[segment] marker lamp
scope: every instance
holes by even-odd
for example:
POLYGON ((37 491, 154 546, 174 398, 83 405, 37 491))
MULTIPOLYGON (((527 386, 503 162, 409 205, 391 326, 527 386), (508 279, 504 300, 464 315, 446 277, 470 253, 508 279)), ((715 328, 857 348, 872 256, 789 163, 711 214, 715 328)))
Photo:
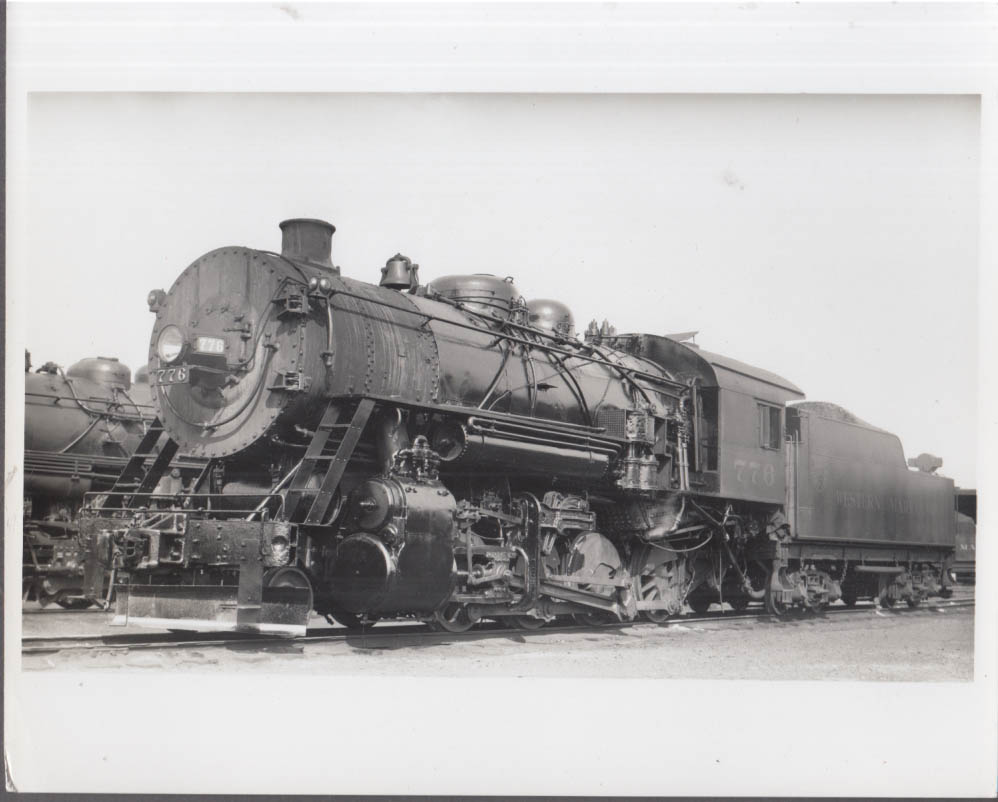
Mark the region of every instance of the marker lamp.
POLYGON ((174 325, 169 325, 160 332, 157 344, 157 352, 161 361, 167 363, 171 363, 178 359, 183 349, 184 343, 183 335, 180 329, 174 325))

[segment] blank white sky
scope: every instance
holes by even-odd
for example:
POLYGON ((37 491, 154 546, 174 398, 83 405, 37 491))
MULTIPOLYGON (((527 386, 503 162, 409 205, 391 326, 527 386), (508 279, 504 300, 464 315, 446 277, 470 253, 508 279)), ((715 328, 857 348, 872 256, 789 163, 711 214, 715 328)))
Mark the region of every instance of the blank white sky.
POLYGON ((376 282, 379 267, 398 249, 420 263, 423 281, 448 273, 485 271, 514 276, 526 297, 559 297, 573 308, 580 331, 591 318, 607 318, 621 331, 672 332, 697 329, 701 346, 782 374, 802 387, 810 399, 840 403, 867 421, 900 434, 908 457, 927 450, 944 458, 943 471, 964 487, 976 485, 978 180, 979 108, 974 97, 506 95, 202 95, 50 94, 30 98, 29 243, 27 270, 27 344, 36 365, 51 359, 66 365, 89 354, 116 355, 134 369, 145 360, 152 320, 144 302, 149 289, 169 286, 180 271, 204 251, 232 243, 279 250, 278 221, 294 216, 322 217, 335 223, 334 260, 348 276, 376 282))

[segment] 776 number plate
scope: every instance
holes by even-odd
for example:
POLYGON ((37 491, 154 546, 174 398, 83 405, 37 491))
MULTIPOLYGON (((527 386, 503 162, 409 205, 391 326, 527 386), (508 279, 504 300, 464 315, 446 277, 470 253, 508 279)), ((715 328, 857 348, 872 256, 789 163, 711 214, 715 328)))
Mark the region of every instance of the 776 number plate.
POLYGON ((152 375, 153 383, 157 385, 168 385, 189 383, 189 368, 183 366, 171 368, 162 368, 155 371, 152 375))

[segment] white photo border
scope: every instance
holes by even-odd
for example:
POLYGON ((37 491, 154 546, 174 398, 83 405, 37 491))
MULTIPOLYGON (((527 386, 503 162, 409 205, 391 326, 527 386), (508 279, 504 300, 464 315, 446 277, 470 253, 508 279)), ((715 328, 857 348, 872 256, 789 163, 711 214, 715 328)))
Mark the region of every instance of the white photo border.
POLYGON ((64 3, 17 2, 7 5, 6 480, 5 509, 5 751, 14 786, 23 791, 245 793, 792 795, 978 796, 996 793, 996 630, 994 467, 989 446, 996 443, 997 348, 991 307, 998 294, 998 102, 996 6, 984 4, 587 4, 64 3), (28 99, 34 92, 325 92, 969 94, 979 96, 981 125, 978 578, 974 683, 702 682, 649 680, 383 679, 282 681, 281 675, 227 676, 178 672, 163 683, 139 672, 20 673, 20 528, 24 320, 31 312, 17 268, 24 260, 28 99), (451 703, 472 698, 489 719, 488 736, 470 738, 451 703))

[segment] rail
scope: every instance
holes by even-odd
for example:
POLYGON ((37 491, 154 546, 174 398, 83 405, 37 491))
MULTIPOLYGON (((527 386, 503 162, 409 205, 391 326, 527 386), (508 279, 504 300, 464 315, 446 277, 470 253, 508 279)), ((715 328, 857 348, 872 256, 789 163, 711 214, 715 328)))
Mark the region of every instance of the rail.
MULTIPOLYGON (((551 624, 534 629, 526 629, 500 621, 488 621, 463 632, 437 632, 418 622, 394 624, 385 622, 358 630, 339 628, 309 629, 306 635, 295 638, 245 633, 191 632, 180 634, 173 632, 130 633, 121 635, 29 636, 22 638, 22 655, 51 654, 61 652, 96 652, 156 649, 177 649, 217 647, 286 645, 290 647, 313 643, 334 642, 361 638, 373 643, 380 641, 397 645, 399 638, 408 636, 422 642, 448 642, 457 639, 468 640, 509 636, 526 637, 619 630, 629 628, 641 630, 696 623, 773 619, 763 607, 734 612, 722 611, 676 615, 659 624, 640 620, 628 622, 551 624)), ((871 602, 858 604, 854 607, 829 607, 816 614, 804 613, 782 617, 778 620, 819 620, 830 617, 876 614, 902 616, 955 608, 974 607, 975 598, 932 601, 913 608, 883 608, 871 602)))

